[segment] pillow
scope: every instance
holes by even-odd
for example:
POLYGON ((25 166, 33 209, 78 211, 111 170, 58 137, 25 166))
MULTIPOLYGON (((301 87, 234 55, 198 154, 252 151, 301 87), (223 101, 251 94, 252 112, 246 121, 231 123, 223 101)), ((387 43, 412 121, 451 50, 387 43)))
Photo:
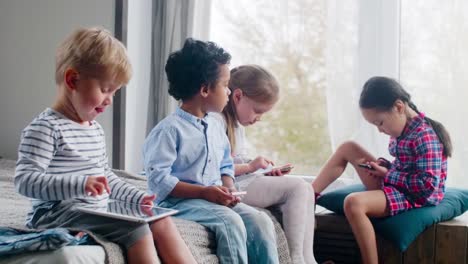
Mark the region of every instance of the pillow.
MULTIPOLYGON (((410 210, 391 217, 371 219, 377 233, 397 246, 403 253, 408 247, 417 237, 421 233, 428 227, 436 223, 449 220, 464 213, 468 208, 468 190, 452 188, 446 188, 445 196, 439 205, 419 208, 410 210)), ((338 190, 323 194, 317 201, 317 204, 339 214, 344 214, 343 207, 344 200, 347 195, 354 192, 364 191, 365 187, 361 184, 349 186, 338 190)))

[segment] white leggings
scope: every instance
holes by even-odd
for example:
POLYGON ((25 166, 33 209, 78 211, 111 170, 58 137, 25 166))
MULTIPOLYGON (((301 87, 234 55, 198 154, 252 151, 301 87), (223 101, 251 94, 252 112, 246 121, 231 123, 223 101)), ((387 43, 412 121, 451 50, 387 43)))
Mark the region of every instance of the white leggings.
POLYGON ((252 206, 264 208, 274 205, 279 205, 283 215, 283 224, 284 230, 288 243, 293 264, 308 264, 317 263, 314 257, 313 249, 315 217, 314 212, 314 201, 315 197, 311 184, 299 178, 284 176, 262 176, 254 179, 246 188, 247 194, 242 198, 242 202, 252 206))

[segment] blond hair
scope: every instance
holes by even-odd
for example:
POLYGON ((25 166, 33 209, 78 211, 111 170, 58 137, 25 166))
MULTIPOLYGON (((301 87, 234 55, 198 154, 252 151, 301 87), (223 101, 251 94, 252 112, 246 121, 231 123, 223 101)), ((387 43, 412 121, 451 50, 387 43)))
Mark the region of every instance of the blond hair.
POLYGON ((75 69, 80 74, 88 78, 111 78, 122 84, 127 84, 131 77, 132 73, 132 68, 127 53, 126 49, 123 44, 119 41, 108 31, 101 28, 94 27, 92 28, 81 28, 75 31, 62 42, 57 49, 55 60, 56 64, 55 79, 57 85, 64 83, 64 75, 67 70, 71 68, 75 69))
POLYGON ((227 128, 226 132, 231 145, 231 149, 234 150, 236 146, 235 134, 234 132, 238 125, 238 119, 232 98, 234 89, 240 89, 244 95, 256 102, 269 104, 270 103, 275 103, 279 98, 279 85, 275 77, 268 71, 264 68, 258 65, 251 64, 249 65, 243 65, 232 69, 230 80, 228 86, 231 91, 230 99, 226 107, 224 108, 222 113, 226 122, 227 128))

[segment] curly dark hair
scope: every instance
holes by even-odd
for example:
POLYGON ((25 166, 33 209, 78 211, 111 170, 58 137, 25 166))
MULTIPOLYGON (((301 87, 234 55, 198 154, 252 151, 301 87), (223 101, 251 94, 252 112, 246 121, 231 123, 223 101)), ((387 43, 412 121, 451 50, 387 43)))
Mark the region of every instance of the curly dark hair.
POLYGON ((200 91, 201 87, 205 85, 211 88, 215 86, 220 74, 219 65, 230 64, 231 55, 226 51, 213 42, 206 42, 189 38, 185 42, 183 48, 170 54, 165 67, 166 74, 169 82, 169 94, 177 100, 185 100, 191 98, 200 91))

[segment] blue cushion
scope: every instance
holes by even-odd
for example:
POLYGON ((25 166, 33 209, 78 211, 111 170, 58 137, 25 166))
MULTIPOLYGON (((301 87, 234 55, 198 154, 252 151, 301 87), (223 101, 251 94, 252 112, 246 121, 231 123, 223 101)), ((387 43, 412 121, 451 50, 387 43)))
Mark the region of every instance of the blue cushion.
MULTIPOLYGON (((377 233, 394 244, 403 252, 408 248, 408 247, 417 237, 421 233, 427 228, 436 223, 449 220, 464 213, 468 208, 468 190, 452 188, 446 188, 445 196, 439 205, 413 209, 399 214, 395 216, 371 220, 377 233)), ((344 214, 343 207, 343 203, 346 196, 351 193, 366 190, 362 184, 349 186, 332 192, 326 193, 318 199, 317 204, 339 214, 344 214)))

